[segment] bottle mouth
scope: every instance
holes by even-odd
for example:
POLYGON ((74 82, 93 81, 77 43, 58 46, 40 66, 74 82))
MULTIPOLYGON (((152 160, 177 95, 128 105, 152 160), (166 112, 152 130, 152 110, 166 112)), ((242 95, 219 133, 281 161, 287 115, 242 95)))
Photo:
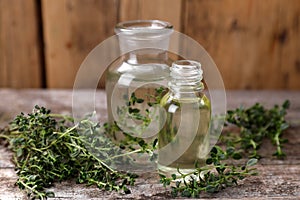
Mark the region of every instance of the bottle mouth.
POLYGON ((160 35, 160 36, 164 35, 168 35, 172 33, 173 31, 173 26, 169 23, 164 21, 156 20, 134 20, 130 21, 127 21, 118 23, 115 27, 115 34, 134 35, 147 37, 152 37, 160 35))
POLYGON ((203 71, 199 62, 191 60, 179 60, 174 62, 173 63, 171 69, 170 67, 171 72, 171 76, 173 76, 177 78, 188 79, 198 79, 201 81, 203 77, 203 71))
POLYGON ((154 31, 168 29, 173 29, 173 26, 169 23, 164 21, 156 20, 134 20, 130 21, 127 21, 118 23, 115 28, 116 33, 121 32, 129 31, 142 30, 150 30, 154 31))

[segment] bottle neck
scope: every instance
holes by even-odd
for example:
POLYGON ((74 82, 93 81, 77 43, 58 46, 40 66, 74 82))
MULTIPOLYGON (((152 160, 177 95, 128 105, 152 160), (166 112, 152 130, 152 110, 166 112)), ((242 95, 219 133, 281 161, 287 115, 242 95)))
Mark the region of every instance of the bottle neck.
POLYGON ((156 60, 165 60, 167 57, 167 49, 168 51, 170 37, 173 31, 172 25, 167 22, 156 20, 136 20, 132 21, 128 21, 119 23, 115 28, 115 32, 117 33, 119 41, 120 49, 122 55, 127 55, 127 59, 129 63, 140 63, 140 59, 141 60, 153 59, 156 63, 156 60))
POLYGON ((132 51, 124 55, 125 59, 125 61, 129 64, 134 65, 138 64, 157 63, 166 63, 167 59, 168 61, 168 56, 167 51, 166 51, 159 49, 142 49, 138 50, 132 51))
POLYGON ((160 62, 165 61, 169 58, 168 57, 167 51, 169 46, 169 34, 167 37, 166 35, 159 37, 152 39, 154 40, 145 39, 141 38, 142 36, 136 37, 138 36, 133 35, 131 38, 127 36, 123 36, 121 33, 119 36, 119 42, 121 54, 124 55, 125 59, 127 63, 133 65, 137 64, 156 63, 162 63, 160 62))
POLYGON ((201 64, 197 62, 188 60, 181 60, 173 63, 171 68, 169 69, 171 70, 170 77, 171 78, 168 84, 170 89, 170 93, 172 97, 177 98, 192 98, 199 97, 199 93, 201 93, 202 92, 204 88, 204 84, 202 82, 202 76, 203 72, 201 68, 201 64))
POLYGON ((126 33, 119 33, 118 35, 120 48, 121 54, 125 54, 129 52, 136 52, 136 54, 143 54, 143 52, 150 52, 146 50, 148 49, 155 49, 158 51, 167 51, 169 46, 170 35, 161 35, 157 32, 157 37, 149 38, 143 38, 143 36, 136 36, 135 34, 131 35, 126 35, 126 33))

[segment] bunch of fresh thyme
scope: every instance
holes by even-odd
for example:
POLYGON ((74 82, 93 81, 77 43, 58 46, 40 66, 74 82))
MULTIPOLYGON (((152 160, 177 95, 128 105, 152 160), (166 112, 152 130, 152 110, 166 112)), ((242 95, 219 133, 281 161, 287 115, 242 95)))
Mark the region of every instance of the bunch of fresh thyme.
POLYGON ((10 124, 10 127, 0 135, 0 137, 8 139, 9 147, 14 153, 13 161, 15 162, 18 178, 16 184, 22 189, 26 190, 29 197, 41 199, 55 195, 51 192, 44 191, 46 187, 52 186, 56 182, 75 178, 77 183, 84 183, 90 185, 95 185, 100 188, 111 191, 122 191, 125 193, 130 193, 127 185, 133 185, 137 175, 129 173, 117 171, 108 166, 100 157, 107 158, 114 151, 121 151, 107 137, 103 137, 99 134, 102 130, 98 123, 95 123, 89 120, 83 120, 75 126, 72 123, 73 119, 69 117, 50 113, 50 110, 36 106, 32 113, 26 115, 22 113, 15 118, 10 124), (89 150, 93 149, 92 154, 89 150))
MULTIPOLYGON (((122 149, 128 149, 135 152, 151 154, 150 159, 155 159, 157 155, 154 152, 157 142, 157 138, 151 145, 138 138, 124 132, 125 138, 118 147, 107 137, 100 137, 120 130, 116 124, 106 124, 102 126, 87 119, 83 120, 74 126, 73 119, 67 116, 52 114, 45 108, 36 106, 32 113, 27 115, 21 114, 12 121, 9 128, 0 133, 0 138, 5 138, 9 143, 9 147, 14 153, 14 160, 19 178, 16 184, 22 189, 26 190, 30 197, 42 199, 55 194, 44 190, 55 182, 76 178, 76 183, 85 183, 89 185, 95 185, 102 189, 120 191, 129 193, 128 185, 133 185, 137 175, 124 172, 116 171, 107 165, 107 159, 112 152, 117 152, 122 155, 122 149), (91 154, 90 149, 94 149, 91 154)), ((277 148, 275 155, 279 157, 285 156, 281 149, 282 133, 288 126, 284 118, 289 104, 287 100, 281 107, 277 106, 268 110, 261 105, 257 104, 247 109, 240 108, 235 110, 229 111, 226 120, 228 124, 233 124, 239 128, 239 132, 233 136, 223 138, 222 148, 216 145, 211 151, 205 166, 196 166, 195 170, 188 174, 182 174, 178 168, 179 175, 173 174, 170 178, 160 174, 160 182, 166 187, 171 185, 171 192, 173 196, 198 197, 201 191, 212 192, 217 192, 226 187, 237 184, 237 181, 258 173, 251 166, 255 165, 259 156, 257 152, 264 138, 270 138, 277 148), (244 153, 249 153, 252 158, 240 165, 232 164, 232 159, 241 159, 244 153)), ((143 103, 142 99, 136 98, 133 93, 130 103, 127 105, 130 112, 138 120, 149 120, 149 118, 139 115, 140 110, 132 110, 135 103, 143 103)), ((164 91, 159 87, 156 91, 157 95, 149 106, 158 103, 164 91)), ((110 162, 122 162, 127 158, 125 152, 124 156, 119 156, 110 162)))

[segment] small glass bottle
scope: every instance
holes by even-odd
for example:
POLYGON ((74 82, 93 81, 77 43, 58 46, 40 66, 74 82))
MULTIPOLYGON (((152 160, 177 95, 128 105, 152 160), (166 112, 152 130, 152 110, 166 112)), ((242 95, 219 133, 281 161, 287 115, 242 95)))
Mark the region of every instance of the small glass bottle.
POLYGON ((166 120, 164 125, 158 136, 159 151, 158 160, 158 168, 161 173, 168 175, 173 174, 177 174, 177 168, 179 168, 181 173, 187 173, 194 169, 197 162, 200 165, 204 164, 209 148, 209 128, 211 117, 211 108, 210 101, 203 92, 204 86, 202 82, 202 76, 203 72, 201 68, 201 64, 195 61, 187 60, 179 60, 172 64, 169 84, 169 92, 161 99, 161 105, 165 108, 166 114, 166 120))

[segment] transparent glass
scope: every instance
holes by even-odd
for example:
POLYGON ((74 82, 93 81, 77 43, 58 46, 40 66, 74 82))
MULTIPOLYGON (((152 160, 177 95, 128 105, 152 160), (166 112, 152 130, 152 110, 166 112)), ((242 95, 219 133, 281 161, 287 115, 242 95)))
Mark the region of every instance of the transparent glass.
MULTIPOLYGON (((107 70, 106 75, 106 82, 105 87, 107 96, 108 119, 110 123, 116 122, 115 115, 118 115, 118 121, 127 127, 129 131, 139 129, 142 135, 143 121, 130 118, 131 115, 122 113, 122 109, 126 107, 133 93, 138 99, 144 99, 144 102, 131 105, 134 108, 139 109, 141 115, 146 115, 146 110, 150 110, 148 104, 152 99, 151 95, 155 95, 155 89, 159 87, 162 83, 166 81, 170 73, 169 69, 172 61, 169 57, 167 51, 169 44, 169 38, 173 30, 172 25, 166 22, 155 20, 138 20, 134 21, 128 21, 117 24, 115 28, 115 31, 118 35, 121 54, 122 56, 112 63, 107 70), (114 101, 118 101, 117 106, 112 105, 114 101)), ((116 132, 113 136, 117 141, 123 137, 120 133, 116 132)))
POLYGON ((203 165, 209 150, 209 128, 211 116, 211 108, 210 101, 203 92, 204 86, 202 82, 202 72, 200 63, 187 60, 175 61, 171 68, 171 75, 169 83, 169 92, 162 98, 161 105, 166 109, 166 122, 162 130, 159 132, 158 139, 159 148, 161 149, 167 146, 167 150, 161 151, 158 156, 158 168, 160 172, 168 175, 173 174, 177 174, 177 168, 180 168, 181 173, 187 173, 194 169, 196 163, 199 165, 203 165), (174 160, 170 165, 163 162, 168 159, 174 155, 174 152, 178 152, 181 151, 180 157, 174 159, 174 160))

